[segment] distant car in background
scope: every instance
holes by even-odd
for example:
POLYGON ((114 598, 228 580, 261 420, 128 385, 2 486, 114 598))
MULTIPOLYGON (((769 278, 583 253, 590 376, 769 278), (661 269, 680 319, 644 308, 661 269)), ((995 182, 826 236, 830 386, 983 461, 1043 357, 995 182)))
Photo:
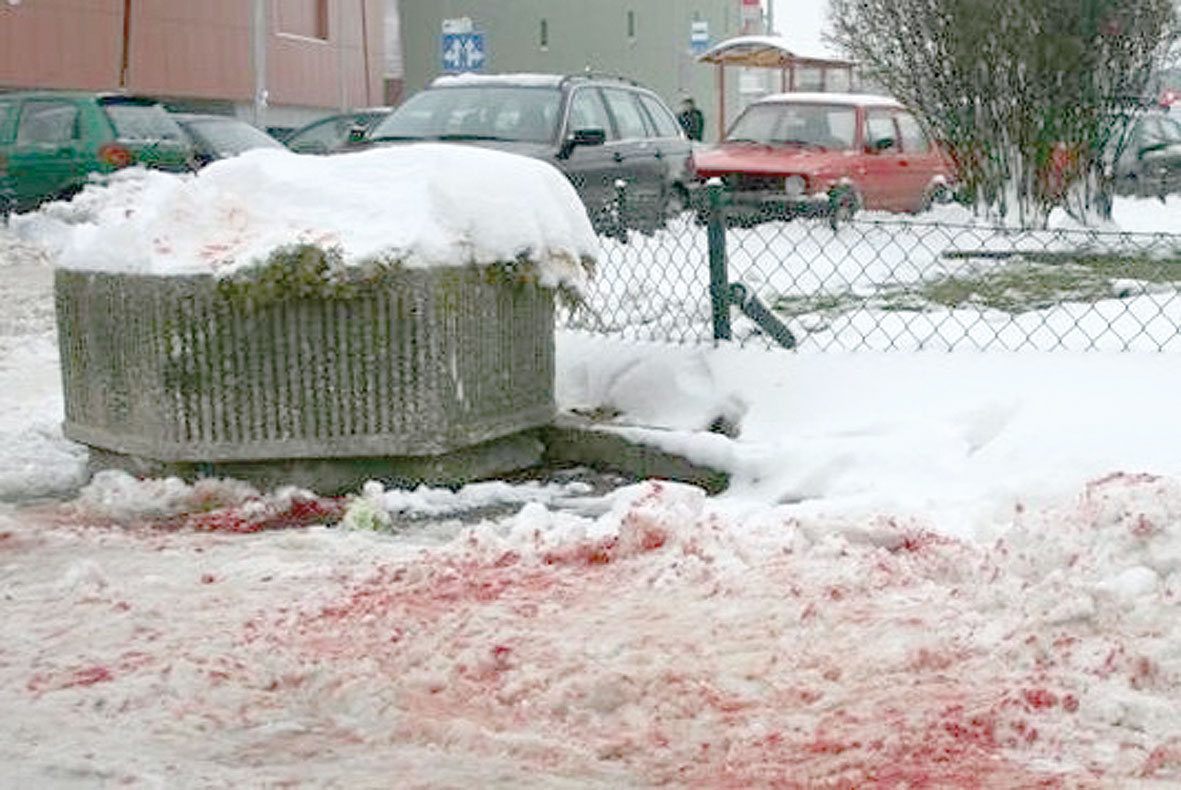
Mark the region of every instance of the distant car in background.
POLYGON ((29 211, 46 201, 69 198, 82 188, 93 174, 102 174, 135 165, 171 171, 191 170, 194 162, 193 147, 177 122, 155 99, 117 94, 39 91, 0 94, 0 211, 29 211))
POLYGON ((204 166, 215 160, 231 157, 256 148, 269 148, 287 150, 286 146, 271 136, 246 122, 232 116, 208 114, 172 113, 193 144, 197 167, 204 166))
POLYGON ((596 230, 619 234, 630 228, 648 230, 663 227, 670 216, 686 206, 691 145, 674 114, 656 93, 627 78, 592 74, 525 74, 444 75, 406 101, 370 132, 367 140, 378 145, 412 142, 451 142, 493 148, 545 161, 561 170, 575 187, 596 230))
POLYGON ((699 185, 713 177, 720 177, 735 206, 731 216, 745 224, 804 216, 825 216, 835 225, 862 209, 912 213, 951 198, 955 172, 951 160, 925 133, 916 119, 898 101, 878 95, 831 93, 784 93, 763 98, 747 106, 718 144, 695 152, 694 162, 699 185))
POLYGON ((1168 194, 1181 192, 1181 128, 1180 111, 1146 111, 1133 119, 1119 142, 1111 164, 1111 184, 1115 195, 1163 197, 1168 194))
POLYGON ((361 142, 375 125, 389 115, 393 108, 377 107, 336 114, 316 121, 297 129, 283 139, 286 146, 297 153, 328 154, 348 150, 361 142))

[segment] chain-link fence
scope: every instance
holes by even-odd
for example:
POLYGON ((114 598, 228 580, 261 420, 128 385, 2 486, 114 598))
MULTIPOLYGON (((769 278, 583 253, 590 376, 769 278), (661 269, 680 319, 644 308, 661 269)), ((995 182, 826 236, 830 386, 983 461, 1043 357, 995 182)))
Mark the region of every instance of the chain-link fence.
POLYGON ((685 343, 713 343, 716 335, 742 345, 792 346, 801 351, 911 350, 1181 350, 1181 235, 1071 230, 1027 230, 934 222, 917 217, 875 221, 856 219, 833 228, 824 218, 769 222, 747 228, 714 226, 715 242, 712 256, 709 223, 687 212, 653 234, 630 232, 626 242, 603 236, 600 265, 583 307, 560 315, 560 326, 630 339, 685 343), (711 297, 711 266, 722 287, 711 297))

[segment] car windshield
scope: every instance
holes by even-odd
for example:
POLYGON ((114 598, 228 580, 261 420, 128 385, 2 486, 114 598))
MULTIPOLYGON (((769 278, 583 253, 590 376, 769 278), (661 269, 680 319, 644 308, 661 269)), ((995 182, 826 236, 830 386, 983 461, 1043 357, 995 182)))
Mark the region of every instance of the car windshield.
POLYGON ((122 140, 165 140, 184 141, 184 134, 178 124, 160 105, 117 101, 104 102, 104 108, 115 130, 117 137, 122 140))
POLYGON ((551 142, 556 135, 560 98, 559 92, 554 87, 522 86, 492 86, 483 85, 428 89, 416 94, 372 130, 369 139, 478 139, 535 142, 551 142))
POLYGON ((286 147, 267 134, 249 124, 228 118, 226 119, 198 119, 185 122, 185 128, 209 151, 219 157, 229 157, 248 150, 261 147, 278 148, 286 147))
POLYGON ((848 150, 854 146, 856 109, 847 105, 766 103, 749 106, 733 125, 725 139, 730 142, 747 142, 771 145, 786 145, 829 150, 848 150))

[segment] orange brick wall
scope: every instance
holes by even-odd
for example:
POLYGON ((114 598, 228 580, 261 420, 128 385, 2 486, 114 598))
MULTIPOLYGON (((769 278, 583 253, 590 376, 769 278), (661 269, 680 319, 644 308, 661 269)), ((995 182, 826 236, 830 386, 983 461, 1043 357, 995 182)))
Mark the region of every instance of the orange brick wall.
POLYGON ((250 101, 254 83, 251 64, 251 27, 250 4, 247 0, 133 0, 130 28, 130 57, 126 88, 135 93, 184 97, 210 97, 250 101))
POLYGON ((108 89, 118 86, 122 55, 123 0, 25 0, 16 7, 0 0, 0 85, 11 87, 73 88, 91 90, 108 89))
MULTIPOLYGON (((126 89, 135 93, 182 98, 225 99, 249 103, 254 95, 250 0, 129 0, 128 70, 121 85, 125 0, 23 0, 17 7, 0 0, 0 86, 14 88, 126 89)), ((333 108, 383 104, 382 80, 384 9, 383 0, 327 0, 328 39, 324 40, 279 32, 276 4, 294 0, 268 0, 267 83, 270 104, 333 108)))

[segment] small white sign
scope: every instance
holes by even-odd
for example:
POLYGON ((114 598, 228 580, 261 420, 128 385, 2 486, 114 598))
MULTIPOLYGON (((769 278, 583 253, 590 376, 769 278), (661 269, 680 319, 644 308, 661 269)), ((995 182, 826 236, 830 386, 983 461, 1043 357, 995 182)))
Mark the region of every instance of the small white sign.
POLYGON ((442 33, 446 35, 458 35, 473 33, 473 25, 472 20, 468 17, 461 17, 442 20, 442 33))
POLYGON ((696 54, 700 54, 708 49, 709 41, 709 30, 707 21, 695 21, 691 23, 690 46, 691 50, 696 54))

